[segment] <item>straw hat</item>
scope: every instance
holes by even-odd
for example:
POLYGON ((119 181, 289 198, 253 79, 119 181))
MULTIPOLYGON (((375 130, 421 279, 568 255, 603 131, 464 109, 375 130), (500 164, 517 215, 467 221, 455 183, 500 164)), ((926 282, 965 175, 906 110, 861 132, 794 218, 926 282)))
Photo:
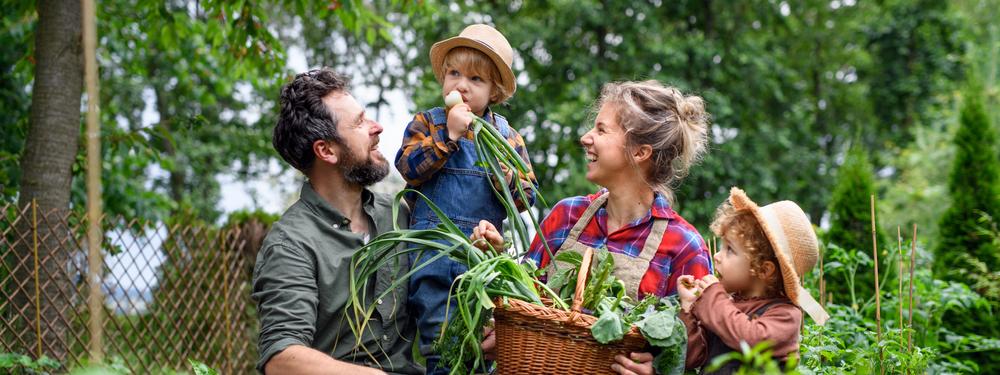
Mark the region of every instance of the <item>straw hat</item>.
POLYGON ((749 210, 758 221, 773 248, 781 269, 781 274, 785 292, 788 298, 810 315, 817 324, 823 325, 829 316, 801 284, 801 277, 815 266, 818 260, 818 241, 812 225, 804 212, 796 203, 789 201, 780 201, 761 207, 747 197, 743 190, 733 187, 730 196, 730 202, 735 211, 749 210))
POLYGON ((489 57, 500 72, 501 80, 500 84, 510 96, 516 91, 515 77, 511 67, 514 54, 511 46, 505 37, 493 27, 482 24, 475 24, 467 27, 457 36, 435 43, 430 50, 431 65, 438 81, 443 81, 445 73, 443 67, 445 57, 451 49, 458 47, 469 47, 482 52, 489 57))

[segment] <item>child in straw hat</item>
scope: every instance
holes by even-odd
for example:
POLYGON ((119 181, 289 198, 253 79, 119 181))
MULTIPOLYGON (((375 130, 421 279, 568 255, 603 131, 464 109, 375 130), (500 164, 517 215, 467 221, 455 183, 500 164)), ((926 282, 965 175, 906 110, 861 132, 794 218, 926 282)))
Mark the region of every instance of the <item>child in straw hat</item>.
MULTIPOLYGON (((426 196, 467 235, 471 235, 482 219, 488 221, 502 232, 502 223, 508 213, 495 194, 493 189, 502 190, 501 182, 507 185, 511 191, 517 191, 517 183, 522 186, 528 201, 523 203, 519 194, 515 194, 515 205, 522 211, 534 203, 536 183, 523 138, 502 116, 491 109, 492 105, 503 103, 513 95, 516 89, 515 78, 512 70, 513 50, 504 36, 491 26, 478 24, 466 27, 458 36, 435 43, 429 52, 433 71, 441 86, 442 98, 455 91, 462 101, 447 108, 437 107, 417 113, 407 126, 401 148, 396 155, 395 164, 409 188, 419 191, 426 196), (473 114, 494 125, 529 167, 528 174, 518 173, 517 177, 508 169, 503 177, 490 176, 481 165, 470 127, 473 114)), ((446 370, 436 366, 440 358, 433 350, 432 343, 440 334, 441 324, 445 319, 449 290, 455 278, 466 271, 465 267, 447 257, 443 257, 412 274, 409 283, 409 305, 415 316, 420 331, 419 348, 426 359, 428 375, 446 370)), ((408 195, 407 200, 411 208, 410 229, 431 229, 441 224, 426 203, 408 195)), ((411 264, 418 265, 435 255, 427 252, 418 259, 412 254, 411 264)))
MULTIPOLYGON (((703 367, 715 357, 736 350, 742 341, 752 346, 767 340, 773 344, 773 356, 783 362, 791 355, 798 355, 798 343, 803 309, 821 326, 829 316, 801 285, 800 278, 816 264, 818 257, 818 242, 812 226, 802 209, 792 201, 783 201, 760 207, 748 198, 742 190, 734 187, 728 200, 719 207, 711 227, 712 231, 723 240, 723 248, 713 256, 720 278, 708 274, 698 281, 689 275, 680 276, 678 288, 682 309, 681 318, 686 325, 689 338, 686 368, 703 367)), ((730 373, 738 369, 738 363, 732 362, 722 368, 718 373, 730 373)))

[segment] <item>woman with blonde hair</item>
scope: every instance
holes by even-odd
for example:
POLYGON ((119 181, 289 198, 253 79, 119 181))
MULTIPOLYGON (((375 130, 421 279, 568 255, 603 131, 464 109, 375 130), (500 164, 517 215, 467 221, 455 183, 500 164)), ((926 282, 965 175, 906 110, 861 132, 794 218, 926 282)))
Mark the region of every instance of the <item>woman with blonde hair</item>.
MULTIPOLYGON (((594 194, 567 198, 558 202, 540 225, 542 236, 536 236, 526 257, 541 268, 548 267, 551 261, 542 237, 553 254, 564 251, 584 252, 587 248, 606 249, 615 260, 613 274, 624 282, 627 294, 637 300, 647 295, 664 296, 677 294, 677 280, 680 275, 691 275, 698 278, 712 273, 707 247, 699 232, 673 209, 673 189, 706 150, 708 119, 703 99, 654 81, 614 82, 605 85, 595 106, 598 110, 593 128, 580 138, 587 160, 586 179, 602 187, 594 194)), ((629 353, 629 358, 619 354, 611 369, 624 374, 653 374, 652 355, 648 353, 629 353)), ((496 244, 502 243, 502 237, 487 221, 474 230, 473 239, 484 238, 496 244)), ((490 346, 490 337, 484 346, 490 346)))

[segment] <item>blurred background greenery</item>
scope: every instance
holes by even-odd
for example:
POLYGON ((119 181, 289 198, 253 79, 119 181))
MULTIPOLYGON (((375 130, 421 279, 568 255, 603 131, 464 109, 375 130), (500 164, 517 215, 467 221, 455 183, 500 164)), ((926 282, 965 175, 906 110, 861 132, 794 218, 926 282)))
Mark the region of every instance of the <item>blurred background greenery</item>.
MULTIPOLYGON (((104 200, 107 213, 162 222, 180 216, 221 224, 229 212, 225 184, 256 183, 270 188, 249 191, 247 208, 279 213, 285 205, 264 207, 260 195, 280 195, 280 202, 291 202, 300 177, 279 160, 270 143, 279 86, 304 68, 329 66, 351 75, 357 91, 385 127, 383 152, 391 159, 407 120, 415 110, 440 105, 440 88, 430 70, 428 51, 433 42, 455 35, 470 23, 494 24, 514 46, 518 93, 498 109, 524 136, 547 201, 596 191, 584 178, 585 161, 577 140, 591 125, 591 106, 604 82, 655 79, 705 97, 712 119, 710 152, 677 187, 676 210, 705 233, 715 207, 727 197, 729 186, 742 186, 758 203, 786 199, 797 201, 821 229, 824 240, 847 251, 871 249, 869 195, 877 194, 878 242, 894 249, 896 227, 919 226, 919 242, 934 265, 934 278, 963 281, 992 305, 978 323, 956 317, 954 330, 1000 337, 993 312, 1000 303, 1000 242, 994 219, 1000 217, 997 126, 1000 122, 1000 0, 912 0, 590 1, 240 1, 125 0, 102 3, 98 10, 104 200)), ((84 210, 82 121, 57 128, 32 119, 31 112, 51 110, 32 100, 44 87, 36 87, 36 44, 48 37, 37 27, 42 3, 4 0, 0 44, 0 187, 2 204, 49 196, 54 206, 84 210), (67 157, 69 185, 37 186, 39 166, 25 162, 29 150, 47 150, 67 157), (50 150, 46 139, 63 135, 77 148, 50 150)), ((825 284, 835 303, 847 303, 846 274, 834 272, 825 284)), ((867 279, 858 281, 859 294, 870 296, 873 288, 867 279)), ((397 176, 379 187, 387 192, 402 187, 397 176)), ((870 276, 870 263, 860 262, 858 274, 870 276)), ((80 90, 68 84, 46 90, 80 90)), ((1000 362, 995 350, 981 354, 1000 362)))

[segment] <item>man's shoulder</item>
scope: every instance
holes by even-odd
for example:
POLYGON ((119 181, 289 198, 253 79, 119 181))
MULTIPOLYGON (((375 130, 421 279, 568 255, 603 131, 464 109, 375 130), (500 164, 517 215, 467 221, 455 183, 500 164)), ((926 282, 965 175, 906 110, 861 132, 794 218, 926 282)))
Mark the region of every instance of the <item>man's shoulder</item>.
POLYGON ((315 216, 304 203, 303 201, 299 200, 289 207, 274 224, 273 223, 262 243, 261 249, 267 249, 275 246, 279 246, 299 248, 303 239, 299 234, 311 227, 316 227, 316 220, 315 216))

